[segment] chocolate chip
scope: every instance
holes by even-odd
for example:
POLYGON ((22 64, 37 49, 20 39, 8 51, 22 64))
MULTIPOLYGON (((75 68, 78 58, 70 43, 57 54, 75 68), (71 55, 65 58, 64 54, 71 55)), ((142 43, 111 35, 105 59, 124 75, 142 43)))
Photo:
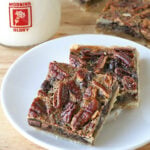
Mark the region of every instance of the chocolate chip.
POLYGON ((49 93, 47 92, 51 89, 50 88, 54 87, 52 86, 52 82, 53 81, 45 80, 42 85, 41 88, 42 88, 44 92, 49 93))
POLYGON ((86 76, 86 80, 89 81, 91 81, 94 75, 95 74, 91 71, 89 71, 86 76))

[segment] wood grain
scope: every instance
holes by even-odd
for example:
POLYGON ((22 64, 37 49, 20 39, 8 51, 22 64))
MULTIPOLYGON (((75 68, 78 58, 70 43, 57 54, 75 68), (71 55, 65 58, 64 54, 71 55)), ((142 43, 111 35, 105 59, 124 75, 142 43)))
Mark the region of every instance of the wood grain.
MULTIPOLYGON (((55 38, 68 35, 86 33, 96 33, 95 28, 95 21, 98 15, 97 13, 87 12, 82 12, 78 7, 74 5, 68 0, 61 0, 62 2, 62 18, 61 25, 58 31, 54 37, 52 38, 55 38)), ((34 144, 28 140, 24 138, 21 134, 17 132, 7 120, 1 107, 0 108, 0 150, 33 150, 37 149, 40 150, 44 150, 44 149, 34 144)), ((3 78, 8 69, 15 60, 31 48, 32 47, 24 48, 12 48, 1 46, 0 47, 0 85, 1 83, 3 78)), ((147 145, 137 150, 150 150, 150 144, 147 145)))

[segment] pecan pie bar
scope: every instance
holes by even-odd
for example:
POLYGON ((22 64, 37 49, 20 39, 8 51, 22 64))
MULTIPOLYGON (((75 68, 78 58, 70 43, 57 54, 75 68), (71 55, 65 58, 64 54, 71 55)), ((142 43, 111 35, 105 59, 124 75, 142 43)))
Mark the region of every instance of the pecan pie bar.
POLYGON ((119 88, 116 78, 113 74, 109 73, 105 74, 95 74, 88 70, 84 68, 80 68, 78 69, 66 64, 54 62, 52 62, 49 67, 49 71, 47 76, 40 89, 37 96, 34 100, 30 108, 28 115, 28 121, 29 125, 41 128, 41 129, 49 131, 54 133, 60 135, 86 143, 93 144, 97 133, 102 127, 104 123, 106 118, 113 107, 113 105, 116 100, 116 95, 118 94, 119 88))
POLYGON ((97 20, 97 28, 101 30, 105 29, 108 30, 112 30, 116 32, 123 32, 123 33, 131 35, 132 37, 136 37, 140 39, 145 39, 146 41, 150 41, 150 0, 109 0, 107 4, 101 13, 98 19, 97 20))
MULTIPOLYGON (((119 84, 120 88, 116 103, 115 104, 113 109, 120 109, 136 107, 139 105, 138 90, 138 65, 137 52, 135 48, 127 47, 111 47, 93 46, 77 45, 73 45, 70 51, 70 63, 73 67, 80 68, 85 68, 90 71, 94 72, 96 74, 104 74, 109 73, 113 74, 116 78, 119 84)), ((109 76, 108 78, 108 84, 109 82, 109 76)))

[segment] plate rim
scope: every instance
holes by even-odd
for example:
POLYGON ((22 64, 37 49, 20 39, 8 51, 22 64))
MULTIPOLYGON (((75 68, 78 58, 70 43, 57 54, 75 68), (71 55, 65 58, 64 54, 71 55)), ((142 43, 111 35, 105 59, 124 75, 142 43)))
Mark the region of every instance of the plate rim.
MULTIPOLYGON (((70 35, 56 38, 49 41, 47 41, 34 47, 29 49, 15 60, 10 66, 6 72, 2 79, 0 90, 1 90, 1 103, 2 109, 6 117, 12 126, 23 136, 27 139, 31 141, 35 144, 39 145, 41 147, 47 148, 47 149, 51 148, 55 148, 56 150, 60 150, 60 148, 56 146, 50 144, 50 143, 48 144, 34 137, 29 134, 18 125, 15 122, 11 117, 8 112, 7 109, 8 109, 5 104, 4 92, 5 86, 6 81, 7 83, 7 78, 12 70, 15 66, 18 63, 25 57, 29 55, 41 47, 43 47, 43 46, 56 41, 59 40, 70 38, 78 37, 91 36, 107 37, 111 38, 115 38, 119 40, 119 39, 123 40, 127 42, 129 42, 138 46, 146 48, 147 50, 150 49, 145 46, 130 40, 123 38, 111 35, 99 34, 76 34, 74 35, 70 35)), ((145 145, 146 144, 150 142, 150 136, 149 139, 144 141, 139 144, 135 145, 128 146, 127 148, 125 147, 122 149, 135 149, 145 145)))

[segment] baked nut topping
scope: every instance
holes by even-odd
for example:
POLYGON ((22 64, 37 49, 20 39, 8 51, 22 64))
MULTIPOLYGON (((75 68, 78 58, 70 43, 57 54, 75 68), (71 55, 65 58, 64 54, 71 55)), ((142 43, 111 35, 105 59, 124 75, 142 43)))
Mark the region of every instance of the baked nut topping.
POLYGON ((103 125, 106 119, 113 107, 113 105, 115 109, 125 108, 131 105, 137 106, 139 102, 138 97, 138 73, 137 66, 136 49, 129 47, 111 47, 89 46, 83 46, 77 45, 72 47, 70 54, 70 65, 62 63, 55 62, 51 62, 50 65, 48 74, 42 85, 40 90, 38 92, 37 98, 35 98, 30 108, 28 115, 28 123, 32 126, 38 127, 49 131, 87 143, 92 144, 94 143, 95 137, 97 132, 103 125))

